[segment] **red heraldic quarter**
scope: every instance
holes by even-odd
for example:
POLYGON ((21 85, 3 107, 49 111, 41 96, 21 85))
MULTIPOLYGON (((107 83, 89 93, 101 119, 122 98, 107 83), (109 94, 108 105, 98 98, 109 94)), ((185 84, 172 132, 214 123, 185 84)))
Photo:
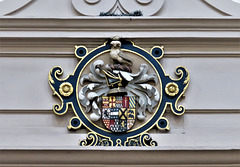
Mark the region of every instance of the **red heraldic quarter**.
POLYGON ((106 96, 102 97, 102 119, 105 126, 105 127, 113 132, 123 132, 127 131, 132 128, 135 122, 136 114, 135 112, 136 102, 135 96, 106 96))

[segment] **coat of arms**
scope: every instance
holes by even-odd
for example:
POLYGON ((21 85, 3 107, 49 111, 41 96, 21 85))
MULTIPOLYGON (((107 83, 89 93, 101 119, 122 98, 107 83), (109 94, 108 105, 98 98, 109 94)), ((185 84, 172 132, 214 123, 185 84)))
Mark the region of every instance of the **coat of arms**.
POLYGON ((152 139, 148 133, 149 130, 156 126, 159 130, 169 130, 169 122, 163 115, 167 105, 170 105, 174 114, 181 115, 185 112, 184 106, 177 106, 178 101, 185 91, 189 83, 189 75, 186 69, 181 66, 177 67, 176 74, 181 76, 175 80, 166 75, 158 60, 164 55, 163 47, 154 46, 149 52, 135 45, 131 42, 117 37, 110 39, 104 44, 88 53, 86 46, 75 46, 75 54, 80 60, 73 74, 64 80, 57 77, 63 72, 61 67, 54 67, 49 74, 49 84, 54 92, 62 101, 62 105, 56 105, 52 108, 56 114, 62 115, 68 111, 68 105, 71 105, 76 115, 70 120, 68 128, 71 130, 76 130, 84 126, 90 131, 86 140, 80 141, 80 146, 153 146, 158 144, 152 139))
POLYGON ((133 96, 105 96, 107 97, 102 97, 103 101, 101 102, 103 103, 102 110, 102 119, 104 124, 106 128, 114 132, 124 132, 132 128, 135 122, 135 97, 133 96))

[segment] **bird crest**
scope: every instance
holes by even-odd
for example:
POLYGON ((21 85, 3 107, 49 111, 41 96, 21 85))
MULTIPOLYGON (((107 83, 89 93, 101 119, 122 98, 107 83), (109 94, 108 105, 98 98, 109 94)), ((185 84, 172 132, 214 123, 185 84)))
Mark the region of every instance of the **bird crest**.
POLYGON ((54 67, 49 73, 49 83, 55 95, 59 97, 61 101, 60 105, 58 104, 53 107, 53 111, 59 115, 63 115, 67 112, 70 105, 74 111, 75 116, 70 119, 68 129, 71 130, 77 130, 84 126, 90 131, 86 139, 80 141, 79 146, 156 146, 157 142, 153 140, 147 132, 154 127, 160 130, 170 130, 167 118, 163 117, 168 104, 175 115, 182 115, 185 111, 184 107, 177 105, 179 99, 182 97, 188 86, 190 78, 188 72, 184 67, 180 66, 176 68, 176 74, 180 77, 177 79, 173 79, 165 73, 162 66, 159 61, 164 54, 163 47, 159 46, 155 46, 149 51, 119 37, 113 37, 105 43, 89 52, 85 46, 75 46, 75 54, 80 60, 73 73, 64 79, 58 77, 63 74, 63 69, 58 66, 54 67))

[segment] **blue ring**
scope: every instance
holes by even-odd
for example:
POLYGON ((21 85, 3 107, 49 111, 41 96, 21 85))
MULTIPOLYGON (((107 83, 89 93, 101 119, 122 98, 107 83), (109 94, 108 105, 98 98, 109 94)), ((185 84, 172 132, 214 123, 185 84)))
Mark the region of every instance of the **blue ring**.
POLYGON ((79 57, 84 57, 85 56, 87 52, 86 48, 82 47, 78 47, 80 48, 77 48, 76 53, 79 57))
POLYGON ((161 48, 157 47, 155 47, 154 49, 153 47, 151 54, 156 58, 158 58, 162 56, 163 50, 161 48))
POLYGON ((164 119, 160 119, 158 122, 158 126, 161 128, 163 128, 163 129, 167 127, 167 121, 164 119))
MULTIPOLYGON (((153 126, 154 126, 163 112, 166 102, 163 97, 160 105, 152 119, 148 121, 145 125, 133 131, 128 132, 123 134, 121 133, 114 133, 106 131, 100 128, 90 121, 88 119, 84 114, 80 107, 80 103, 78 103, 78 96, 77 98, 78 93, 76 92, 75 96, 71 99, 73 100, 73 105, 77 114, 81 119, 82 123, 92 131, 99 134, 103 136, 110 137, 114 143, 112 144, 116 145, 116 143, 115 143, 117 139, 121 139, 122 141, 126 141, 128 137, 130 137, 135 136, 147 131, 148 130, 153 126)), ((163 70, 161 66, 158 62, 154 57, 144 50, 131 44, 123 44, 121 49, 125 49, 129 51, 134 52, 143 56, 144 57, 155 67, 156 71, 160 77, 161 83, 162 81, 162 86, 166 84, 164 82, 165 75, 163 70)), ((106 44, 102 46, 91 52, 83 59, 81 61, 78 65, 74 74, 76 76, 74 83, 75 81, 76 84, 79 79, 79 75, 81 71, 88 62, 95 57, 108 50, 110 50, 110 44, 106 44)), ((76 91, 76 86, 75 89, 76 91)))
POLYGON ((78 127, 80 124, 80 120, 76 118, 73 118, 71 121, 71 125, 74 127, 78 127))

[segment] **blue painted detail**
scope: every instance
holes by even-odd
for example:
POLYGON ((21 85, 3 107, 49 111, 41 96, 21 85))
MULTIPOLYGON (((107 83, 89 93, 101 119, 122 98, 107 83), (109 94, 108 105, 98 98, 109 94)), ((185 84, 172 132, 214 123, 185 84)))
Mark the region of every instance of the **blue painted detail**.
POLYGON ((164 119, 160 119, 158 122, 158 126, 163 129, 167 127, 167 121, 164 119))
MULTIPOLYGON (((87 118, 81 109, 79 105, 78 98, 78 92, 76 92, 78 81, 80 77, 80 73, 86 64, 92 59, 110 50, 110 46, 109 42, 88 53, 88 54, 80 61, 76 68, 75 72, 66 79, 62 80, 56 78, 61 75, 62 69, 58 67, 53 68, 49 75, 50 75, 54 82, 54 83, 49 82, 52 87, 54 87, 55 91, 60 95, 59 91, 59 87, 61 83, 66 82, 70 82, 74 89, 73 93, 70 96, 66 97, 61 96, 63 102, 62 106, 58 105, 54 106, 54 111, 59 114, 64 114, 67 110, 67 106, 71 101, 73 109, 78 116, 81 120, 80 121, 91 131, 87 137, 90 137, 93 143, 90 141, 85 140, 80 142, 80 145, 105 145, 104 143, 99 142, 100 140, 104 141, 108 140, 106 145, 112 145, 115 146, 120 144, 133 145, 142 145, 147 141, 151 142, 150 145, 158 145, 155 141, 150 140, 150 136, 146 132, 152 128, 157 122, 160 128, 161 127, 167 126, 167 120, 162 120, 158 121, 165 109, 166 104, 168 103, 172 104, 172 109, 174 113, 178 115, 182 114, 186 110, 181 106, 177 109, 175 104, 187 85, 184 80, 188 77, 188 73, 184 67, 179 67, 175 70, 180 77, 180 80, 172 80, 169 76, 165 75, 165 73, 159 63, 153 56, 158 57, 156 56, 161 55, 161 50, 158 48, 152 50, 152 55, 148 52, 136 46, 129 42, 122 43, 122 49, 141 55, 149 61, 153 65, 161 79, 162 100, 157 110, 152 118, 146 124, 135 130, 123 133, 113 133, 107 130, 102 129, 97 126, 87 118), (164 90, 165 86, 170 82, 174 82, 178 85, 179 89, 178 95, 171 97, 167 95, 164 90), (139 142, 135 143, 133 141, 129 142, 128 139, 138 139, 139 142), (119 144, 119 138, 122 141, 119 144), (112 143, 107 139, 111 139, 112 143), (157 51, 158 49, 159 53, 157 51)), ((84 47, 80 47, 79 54, 77 54, 81 57, 86 54, 86 50, 84 47)))
POLYGON ((87 52, 86 48, 82 47, 78 47, 80 48, 77 48, 76 53, 79 57, 84 57, 85 56, 87 52))
POLYGON ((71 120, 71 124, 73 127, 77 127, 80 126, 80 122, 81 123, 79 119, 78 118, 74 118, 71 120))
POLYGON ((150 134, 142 134, 142 135, 132 138, 126 141, 126 146, 156 146, 158 145, 156 141, 152 140, 152 138, 148 135, 150 134))
POLYGON ((155 47, 154 49, 153 47, 151 54, 156 58, 160 58, 162 56, 163 50, 161 48, 157 47, 155 47))
POLYGON ((79 145, 82 146, 113 146, 113 143, 108 139, 110 138, 105 138, 98 135, 92 132, 90 132, 89 134, 88 132, 87 139, 85 140, 80 141, 79 145))

